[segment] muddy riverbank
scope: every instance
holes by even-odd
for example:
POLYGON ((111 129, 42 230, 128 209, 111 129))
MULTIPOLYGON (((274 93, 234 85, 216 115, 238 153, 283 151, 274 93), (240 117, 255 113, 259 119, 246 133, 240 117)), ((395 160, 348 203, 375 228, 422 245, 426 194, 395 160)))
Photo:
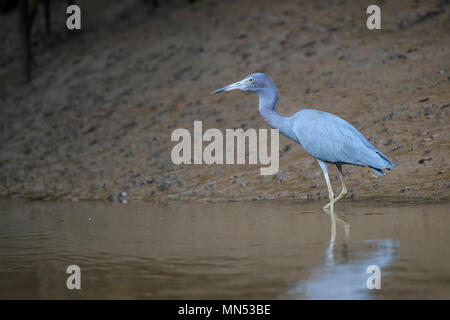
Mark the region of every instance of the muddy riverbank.
MULTIPOLYGON (((276 176, 262 177, 258 165, 174 165, 169 158, 174 142, 169 141, 172 131, 177 128, 192 129, 194 120, 203 120, 203 128, 266 128, 257 110, 257 97, 239 92, 211 97, 211 91, 256 71, 267 73, 279 88, 280 99, 276 110, 283 115, 289 115, 300 109, 309 107, 337 114, 352 123, 376 146, 394 161, 396 168, 383 177, 377 177, 367 168, 344 167, 350 199, 394 199, 398 201, 450 199, 449 121, 450 99, 450 6, 448 1, 393 1, 382 4, 382 30, 370 31, 365 26, 367 5, 358 1, 340 1, 330 5, 328 1, 281 1, 275 6, 272 1, 204 1, 189 4, 185 1, 171 1, 152 11, 140 1, 113 4, 106 1, 79 1, 83 14, 83 28, 78 34, 64 31, 65 11, 60 4, 53 6, 54 33, 46 36, 43 20, 39 15, 33 35, 33 53, 35 62, 31 83, 23 83, 16 16, 9 14, 0 18, 0 196, 32 199, 188 201, 218 200, 315 199, 327 197, 326 187, 319 167, 312 157, 287 138, 280 137, 280 170, 276 176)), ((331 168, 334 187, 340 186, 336 169, 331 168)))

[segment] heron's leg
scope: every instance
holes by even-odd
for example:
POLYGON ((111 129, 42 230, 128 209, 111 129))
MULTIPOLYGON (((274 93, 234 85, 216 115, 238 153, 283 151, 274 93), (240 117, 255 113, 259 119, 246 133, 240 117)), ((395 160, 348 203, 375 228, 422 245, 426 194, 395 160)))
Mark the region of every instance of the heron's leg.
MULTIPOLYGON (((337 170, 338 168, 339 175, 342 185, 342 189, 340 194, 334 199, 334 203, 335 203, 339 200, 345 197, 347 193, 347 190, 344 181, 342 169, 342 165, 340 164, 336 164, 337 170)), ((328 208, 330 204, 328 204, 323 208, 328 208)))
POLYGON ((340 181, 341 179, 342 187, 341 192, 335 200, 335 202, 343 198, 347 195, 347 191, 346 186, 344 182, 344 179, 342 169, 342 165, 340 164, 336 164, 339 173, 340 181))
POLYGON ((331 184, 328 174, 328 172, 324 172, 325 178, 327 185, 328 189, 329 197, 330 202, 322 208, 330 208, 331 212, 333 212, 334 208, 334 201, 335 203, 334 197, 334 193, 331 184))
POLYGON ((333 211, 334 207, 334 194, 329 177, 328 172, 328 165, 327 163, 320 160, 317 160, 324 174, 325 179, 327 184, 330 202, 325 206, 324 205, 324 209, 330 207, 331 211, 333 211))

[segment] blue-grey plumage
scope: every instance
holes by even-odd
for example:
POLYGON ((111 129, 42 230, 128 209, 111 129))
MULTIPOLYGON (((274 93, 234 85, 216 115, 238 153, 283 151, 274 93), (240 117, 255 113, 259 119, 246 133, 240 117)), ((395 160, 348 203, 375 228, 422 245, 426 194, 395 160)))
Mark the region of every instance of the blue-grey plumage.
POLYGON ((254 73, 237 82, 217 90, 212 94, 237 89, 258 94, 259 100, 259 111, 262 116, 272 128, 279 129, 280 133, 298 143, 317 160, 324 174, 328 189, 330 201, 324 208, 333 208, 335 202, 344 197, 347 192, 343 179, 342 168, 344 164, 363 166, 367 166, 379 175, 383 175, 382 169, 393 169, 394 165, 385 155, 378 150, 351 124, 339 117, 329 113, 317 110, 307 109, 302 110, 289 117, 284 117, 276 113, 274 109, 278 99, 278 92, 272 80, 263 73, 254 73), (342 184, 342 191, 335 199, 328 174, 328 164, 333 164, 337 166, 342 184))
POLYGON ((295 133, 298 141, 307 152, 317 159, 330 163, 334 163, 349 164, 363 166, 368 166, 377 174, 382 175, 382 169, 392 169, 393 165, 391 161, 371 144, 356 128, 346 121, 332 114, 316 110, 305 109, 298 112, 291 117, 295 133))

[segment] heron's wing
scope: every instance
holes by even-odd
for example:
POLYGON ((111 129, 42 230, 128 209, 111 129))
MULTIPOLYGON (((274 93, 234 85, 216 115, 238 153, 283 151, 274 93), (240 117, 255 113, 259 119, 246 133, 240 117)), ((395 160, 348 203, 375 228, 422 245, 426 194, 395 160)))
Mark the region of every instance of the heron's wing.
POLYGON ((312 110, 306 109, 294 115, 293 129, 299 141, 305 150, 316 158, 325 161, 334 163, 339 162, 351 164, 369 166, 380 169, 385 168, 390 168, 393 164, 380 152, 355 128, 348 122, 334 115, 316 110, 312 110))

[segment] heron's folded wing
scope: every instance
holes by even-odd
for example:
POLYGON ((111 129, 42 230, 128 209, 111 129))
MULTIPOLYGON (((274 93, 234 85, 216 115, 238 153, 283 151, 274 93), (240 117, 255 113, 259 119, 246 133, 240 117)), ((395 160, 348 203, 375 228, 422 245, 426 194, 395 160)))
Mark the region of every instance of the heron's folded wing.
POLYGON ((299 141, 305 150, 316 158, 328 162, 337 162, 378 167, 382 164, 376 148, 371 145, 370 143, 359 131, 346 121, 336 116, 322 112, 313 113, 311 112, 298 116, 294 123, 294 127, 295 133, 299 141))

